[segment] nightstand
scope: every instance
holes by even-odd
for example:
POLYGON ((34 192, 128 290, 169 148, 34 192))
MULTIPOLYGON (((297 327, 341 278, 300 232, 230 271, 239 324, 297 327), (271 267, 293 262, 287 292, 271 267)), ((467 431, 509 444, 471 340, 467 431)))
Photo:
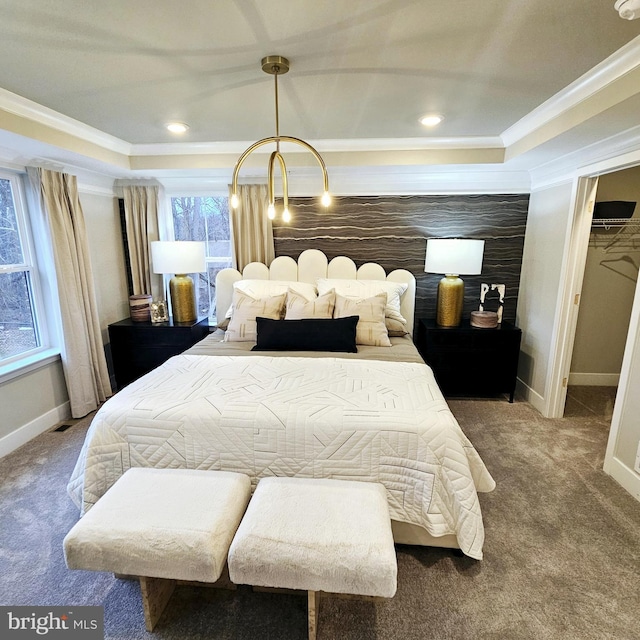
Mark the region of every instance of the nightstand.
POLYGON ((472 327, 467 319, 458 327, 439 327, 434 320, 420 319, 418 324, 417 347, 425 361, 433 370, 438 383, 444 395, 464 395, 475 396, 482 395, 509 394, 509 402, 513 402, 521 337, 521 329, 508 322, 502 322, 497 328, 489 329, 472 327))
POLYGON ((185 323, 174 323, 172 319, 167 322, 157 323, 132 321, 129 317, 108 326, 114 372, 118 390, 161 364, 171 357, 184 351, 205 337, 209 332, 209 322, 208 318, 185 323))

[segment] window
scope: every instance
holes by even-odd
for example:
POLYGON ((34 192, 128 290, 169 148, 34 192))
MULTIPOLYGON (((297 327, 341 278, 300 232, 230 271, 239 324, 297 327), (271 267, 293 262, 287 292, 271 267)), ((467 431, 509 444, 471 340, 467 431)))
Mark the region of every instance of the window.
POLYGON ((42 314, 42 306, 40 302, 37 271, 32 246, 30 230, 24 209, 22 185, 18 176, 0 173, 0 365, 12 363, 42 348, 44 343, 42 314))
POLYGON ((202 241, 206 242, 207 272, 191 275, 196 280, 198 316, 215 316, 215 278, 218 271, 231 266, 231 246, 228 201, 227 196, 185 196, 183 197, 171 197, 171 206, 174 236, 175 240, 202 241))

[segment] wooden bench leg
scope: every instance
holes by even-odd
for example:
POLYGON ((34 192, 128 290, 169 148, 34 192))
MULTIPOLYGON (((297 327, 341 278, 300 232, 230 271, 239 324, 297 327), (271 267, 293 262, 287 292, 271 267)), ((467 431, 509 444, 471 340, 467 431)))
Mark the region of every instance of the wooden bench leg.
POLYGON ((175 588, 176 580, 146 577, 139 577, 146 629, 151 633, 161 616, 175 588))
POLYGON ((308 636, 309 640, 316 640, 317 634, 318 618, 320 599, 320 593, 317 591, 310 591, 308 593, 308 636))

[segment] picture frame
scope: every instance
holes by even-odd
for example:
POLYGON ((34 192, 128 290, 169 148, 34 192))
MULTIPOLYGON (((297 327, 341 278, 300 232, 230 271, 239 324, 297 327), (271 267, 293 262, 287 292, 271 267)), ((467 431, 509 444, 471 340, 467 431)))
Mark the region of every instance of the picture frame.
POLYGON ((167 302, 164 300, 153 300, 150 305, 151 319, 151 323, 157 323, 166 322, 169 320, 167 302))

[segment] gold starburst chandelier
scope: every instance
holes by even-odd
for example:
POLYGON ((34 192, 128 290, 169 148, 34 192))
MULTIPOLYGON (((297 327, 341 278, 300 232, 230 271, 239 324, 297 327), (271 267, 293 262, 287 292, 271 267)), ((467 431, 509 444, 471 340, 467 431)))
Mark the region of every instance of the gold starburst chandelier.
POLYGON ((277 161, 279 165, 282 180, 283 200, 284 206, 282 216, 283 222, 289 222, 291 218, 288 206, 288 185, 285 161, 280 151, 280 143, 285 142, 297 144, 309 151, 316 159, 322 171, 324 190, 321 200, 323 206, 328 207, 331 202, 328 183, 328 176, 325 163, 316 149, 304 140, 295 137, 279 135, 278 75, 287 73, 290 67, 289 60, 281 56, 274 55, 265 57, 261 60, 261 66, 263 71, 274 76, 275 96, 275 117, 276 129, 275 136, 262 139, 254 143, 244 151, 237 161, 233 172, 231 205, 235 209, 239 207, 238 188, 238 178, 239 172, 246 158, 255 150, 267 144, 274 143, 277 147, 270 155, 268 167, 268 205, 267 214, 270 219, 275 219, 275 184, 274 169, 277 161))

